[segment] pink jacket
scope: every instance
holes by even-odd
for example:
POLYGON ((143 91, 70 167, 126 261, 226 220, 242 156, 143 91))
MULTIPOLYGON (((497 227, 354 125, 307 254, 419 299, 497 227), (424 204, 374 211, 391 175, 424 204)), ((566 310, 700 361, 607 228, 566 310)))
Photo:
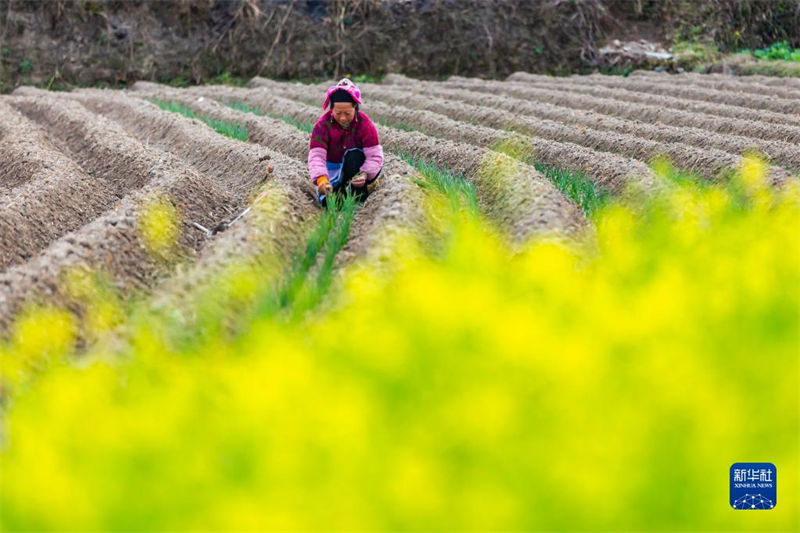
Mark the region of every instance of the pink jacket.
POLYGON ((354 120, 346 130, 332 117, 332 113, 329 109, 318 120, 313 128, 310 140, 310 149, 308 157, 308 168, 311 180, 316 184, 316 180, 319 176, 328 174, 326 162, 341 163, 345 151, 351 148, 362 148, 366 158, 361 168, 367 175, 367 181, 373 180, 383 165, 383 149, 379 142, 378 133, 373 123, 366 113, 357 110, 354 120))

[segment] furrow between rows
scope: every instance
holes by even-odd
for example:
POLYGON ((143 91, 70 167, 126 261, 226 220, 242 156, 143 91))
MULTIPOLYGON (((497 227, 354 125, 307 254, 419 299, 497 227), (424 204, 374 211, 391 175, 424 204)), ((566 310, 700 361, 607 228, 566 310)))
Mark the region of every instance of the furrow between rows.
POLYGON ((772 86, 752 80, 748 81, 745 77, 730 77, 726 79, 713 78, 706 74, 694 73, 684 73, 676 74, 645 71, 634 71, 630 77, 637 79, 645 79, 667 84, 671 86, 706 88, 737 93, 750 93, 765 96, 771 96, 788 99, 800 99, 800 88, 794 88, 786 84, 772 86), (656 74, 653 76, 639 76, 639 72, 646 72, 656 74))
MULTIPOLYGON (((465 117, 482 115, 482 120, 513 121, 515 115, 506 115, 493 119, 486 117, 487 113, 482 113, 479 107, 488 105, 515 114, 522 114, 540 119, 620 134, 663 143, 672 143, 685 144, 691 147, 701 146, 719 149, 734 155, 739 155, 755 149, 763 154, 773 163, 782 165, 790 171, 800 172, 800 146, 791 143, 758 139, 737 135, 715 133, 696 128, 682 128, 661 124, 649 124, 578 109, 568 109, 561 106, 516 98, 508 96, 478 95, 465 90, 429 89, 428 94, 444 98, 456 96, 466 103, 475 104, 468 106, 465 117)), ((779 170, 775 170, 776 176, 784 174, 779 170)), ((459 106, 449 105, 457 110, 459 106)), ((395 89, 395 98, 399 97, 395 89)))
MULTIPOLYGON (((631 135, 590 128, 585 126, 569 125, 541 118, 534 118, 526 114, 533 107, 525 101, 460 90, 441 91, 433 88, 426 91, 427 95, 415 97, 413 104, 436 110, 442 109, 447 115, 457 119, 476 122, 491 121, 508 129, 526 132, 530 134, 564 142, 574 143, 599 151, 619 153, 635 159, 648 162, 659 156, 669 157, 677 166, 712 178, 737 166, 741 161, 741 156, 713 149, 699 148, 684 143, 658 142, 631 135), (440 101, 436 96, 443 96, 458 99, 458 103, 440 101)), ((386 88, 379 91, 383 96, 394 98, 395 103, 411 103, 412 97, 408 95, 409 91, 400 91, 386 88)), ((774 166, 770 170, 770 178, 775 183, 782 183, 791 177, 788 171, 774 166)), ((380 86, 365 86, 363 91, 378 91, 380 86)))
POLYGON ((607 98, 598 98, 555 90, 515 87, 499 82, 440 83, 422 82, 426 88, 440 88, 467 89, 481 96, 500 94, 526 100, 547 102, 573 109, 593 110, 599 113, 635 120, 681 126, 695 127, 723 134, 732 134, 756 138, 790 142, 796 144, 800 144, 800 127, 778 124, 769 124, 751 120, 734 119, 643 104, 634 104, 607 98))
MULTIPOLYGON (((419 158, 465 176, 475 183, 484 214, 507 231, 517 243, 523 241, 536 232, 547 230, 572 231, 584 226, 585 221, 577 206, 564 197, 551 183, 533 168, 505 155, 467 144, 432 138, 420 133, 402 131, 390 127, 378 126, 383 146, 389 151, 419 158)), ((269 113, 285 114, 306 122, 318 119, 319 110, 302 102, 282 98, 267 90, 236 90, 241 100, 269 113)))
POLYGON ((219 188, 211 187, 205 178, 166 163, 153 170, 159 175, 144 187, 125 197, 111 209, 78 230, 64 235, 41 253, 25 263, 13 266, 0 275, 0 330, 6 331, 13 318, 28 303, 43 301, 53 304, 70 305, 69 295, 62 292, 65 273, 75 268, 86 268, 108 274, 123 294, 149 287, 169 271, 160 258, 149 253, 141 235, 139 220, 149 202, 154 198, 164 198, 175 206, 181 220, 178 244, 183 253, 203 246, 205 240, 186 221, 203 220, 210 213, 220 217, 224 216, 220 207, 230 200, 226 195, 220 195, 219 188))
MULTIPOLYGON (((597 87, 603 87, 611 89, 626 89, 632 92, 646 93, 650 95, 661 95, 690 100, 703 101, 738 106, 755 110, 789 114, 797 116, 800 111, 800 101, 776 97, 741 93, 733 93, 721 90, 670 85, 637 78, 597 75, 599 76, 573 76, 565 78, 565 82, 558 81, 559 88, 569 89, 575 84, 586 84, 597 87)), ((545 77, 520 73, 514 73, 507 81, 522 81, 526 82, 547 80, 545 77)))
MULTIPOLYGON (((7 264, 17 263, 40 251, 56 238, 81 226, 111 207, 115 201, 132 191, 140 188, 158 175, 157 170, 163 158, 144 147, 115 124, 87 110, 77 103, 50 93, 25 89, 30 96, 14 97, 8 101, 43 128, 50 140, 71 157, 84 173, 77 173, 78 179, 60 172, 48 182, 39 187, 32 183, 16 197, 9 213, 8 222, 18 225, 19 233, 12 227, 8 228, 8 241, 27 248, 27 255, 12 256, 7 264), (13 212, 17 213, 16 217, 10 217, 13 212)), ((218 198, 225 198, 225 191, 219 190, 214 193, 218 198)), ((203 216, 199 222, 209 223, 208 216, 203 216)), ((212 182, 209 187, 216 188, 212 182)))
MULTIPOLYGON (((37 125, 21 115, 13 123, 20 128, 18 139, 6 139, 11 143, 1 147, 3 172, 2 179, 6 182, 6 172, 11 174, 17 186, 0 195, 0 270, 29 259, 58 237, 87 223, 112 205, 118 199, 104 182, 89 175, 72 160, 51 144, 37 125)), ((9 115, 8 97, 0 101, 0 115, 9 115)))
MULTIPOLYGON (((479 107, 453 103, 445 100, 415 95, 406 91, 398 91, 377 85, 363 85, 364 94, 367 98, 365 110, 390 123, 410 123, 428 133, 490 149, 508 147, 538 161, 557 167, 581 171, 590 176, 595 183, 609 190, 619 191, 629 183, 638 183, 648 187, 653 183, 652 171, 643 163, 604 152, 599 152, 576 144, 516 133, 520 131, 527 132, 527 124, 512 114, 479 107)), ((272 87, 273 91, 279 91, 285 96, 294 94, 312 102, 319 89, 313 87, 283 84, 272 87)))
POLYGON ((733 80, 745 83, 756 83, 770 87, 787 88, 794 90, 800 90, 800 78, 771 76, 757 74, 749 75, 735 75, 719 73, 710 73, 704 74, 696 73, 674 74, 643 70, 637 70, 631 73, 632 77, 640 78, 639 77, 660 79, 665 76, 694 77, 699 77, 703 79, 725 82, 733 80))
POLYGON ((800 125, 800 117, 795 114, 765 110, 756 111, 746 107, 728 104, 718 101, 704 101, 654 93, 646 91, 637 91, 624 87, 609 87, 602 84, 593 84, 591 80, 596 79, 595 75, 590 76, 559 78, 535 75, 526 75, 524 79, 515 78, 506 82, 509 87, 528 88, 563 91, 596 97, 655 106, 734 119, 746 120, 794 126, 800 125))
MULTIPOLYGON (((381 177, 381 184, 367 199, 364 204, 357 212, 346 244, 337 256, 335 266, 339 268, 357 258, 365 255, 378 241, 384 232, 400 229, 423 233, 424 215, 421 190, 412 180, 418 176, 408 164, 390 155, 386 159, 381 177)), ((197 113, 216 119, 246 125, 250 141, 281 151, 292 158, 302 159, 307 157, 309 148, 309 136, 281 120, 233 109, 216 101, 245 103, 232 89, 224 87, 197 88, 190 91, 176 90, 150 83, 137 83, 134 87, 135 93, 148 98, 152 97, 167 98, 187 106, 197 113)), ((314 190, 309 177, 305 176, 304 187, 312 196, 314 190)), ((252 111, 258 111, 254 105, 252 111)))
POLYGON ((742 135, 716 133, 693 127, 680 127, 663 124, 651 124, 599 114, 592 111, 568 109, 550 104, 516 99, 519 103, 518 110, 530 115, 554 120, 566 123, 592 127, 597 129, 617 132, 662 142, 684 143, 693 146, 705 146, 722 150, 738 156, 753 149, 759 151, 774 164, 780 165, 793 172, 800 172, 800 145, 782 141, 758 139, 742 135))
POLYGON ((75 166, 68 156, 60 152, 45 136, 44 132, 11 106, 7 97, 0 97, 0 153, 4 155, 0 160, 0 193, 7 194, 17 187, 36 177, 40 177, 47 173, 53 173, 62 168, 67 168, 71 169, 75 166))
MULTIPOLYGON (((0 276, 0 326, 5 330, 15 315, 28 301, 44 299, 52 303, 70 304, 69 296, 62 292, 63 275, 72 268, 85 267, 106 272, 126 295, 132 290, 150 288, 170 272, 170 264, 148 252, 139 227, 140 216, 150 200, 155 197, 165 198, 175 206, 181 222, 178 242, 184 259, 189 251, 202 249, 208 242, 204 235, 191 226, 192 221, 201 221, 210 226, 242 207, 244 196, 239 200, 224 191, 214 180, 200 174, 167 153, 161 153, 156 148, 148 147, 158 163, 152 170, 154 177, 144 187, 124 197, 114 208, 75 232, 65 235, 29 262, 11 268, 0 276)), ((287 176, 294 172, 296 181, 301 179, 302 164, 271 151, 261 150, 259 156, 269 160, 274 169, 267 181, 276 180, 275 176, 287 176)), ((291 205, 306 218, 315 216, 316 211, 302 194, 296 194, 297 187, 286 187, 291 205)), ((205 127, 186 120, 183 126, 188 134, 197 129, 196 137, 203 138, 205 127)), ((149 106, 139 100, 125 98, 117 92, 115 97, 124 99, 123 108, 135 105, 149 106)), ((92 97, 84 95, 61 95, 65 99, 91 101, 92 97)), ((234 183, 242 181, 233 170, 227 182, 234 183)), ((115 107, 106 101, 114 95, 100 97, 102 104, 115 107)), ((262 162, 257 156, 252 163, 263 170, 262 162)))
MULTIPOLYGON (((470 93, 462 90, 428 90, 425 96, 411 95, 407 91, 371 86, 365 89, 385 101, 441 112, 455 119, 520 131, 545 138, 587 147, 598 153, 617 153, 646 162, 659 155, 667 155, 678 165, 696 172, 713 175, 738 163, 741 154, 753 149, 771 148, 771 154, 778 154, 787 166, 800 168, 800 150, 787 143, 753 142, 748 138, 724 136, 698 131, 690 131, 627 121, 583 111, 573 111, 514 98, 470 93), (447 101, 456 97, 460 102, 447 101), (696 148, 707 144, 709 148, 696 148)), ((791 173, 778 167, 771 167, 771 177, 776 184, 785 181, 791 173)), ((603 167, 614 173, 613 167, 626 168, 630 164, 621 164, 617 155, 614 160, 603 167)))
MULTIPOLYGON (((68 98, 78 101, 91 110, 112 120, 121 126, 127 133, 147 146, 168 152, 179 158, 198 173, 206 177, 229 192, 237 203, 243 202, 259 183, 265 181, 265 170, 272 154, 265 149, 222 136, 199 121, 159 109, 156 105, 127 94, 105 90, 88 89, 66 94, 68 98)), ((313 204, 313 199, 309 197, 307 201, 313 204)))

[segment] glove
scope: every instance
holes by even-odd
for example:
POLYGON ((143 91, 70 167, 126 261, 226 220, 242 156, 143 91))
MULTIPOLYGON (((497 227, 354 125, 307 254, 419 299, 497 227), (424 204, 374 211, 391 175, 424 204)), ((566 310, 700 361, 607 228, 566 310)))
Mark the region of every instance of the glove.
POLYGON ((333 188, 329 181, 328 177, 323 175, 317 178, 317 189, 319 195, 327 195, 333 192, 333 188))
POLYGON ((380 178, 377 178, 372 181, 366 184, 366 188, 368 193, 372 193, 378 185, 380 178))
POLYGON ((367 176, 366 172, 360 172, 352 177, 350 182, 352 186, 359 188, 363 187, 366 182, 367 176))

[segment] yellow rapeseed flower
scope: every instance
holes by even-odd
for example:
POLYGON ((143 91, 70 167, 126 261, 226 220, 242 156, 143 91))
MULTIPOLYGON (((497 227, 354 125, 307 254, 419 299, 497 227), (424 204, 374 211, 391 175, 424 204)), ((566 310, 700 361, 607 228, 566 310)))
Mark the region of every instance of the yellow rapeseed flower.
POLYGON ((141 239, 149 253, 160 259, 168 258, 174 251, 180 233, 178 212, 172 202, 164 196, 154 196, 148 200, 139 215, 138 224, 141 239))

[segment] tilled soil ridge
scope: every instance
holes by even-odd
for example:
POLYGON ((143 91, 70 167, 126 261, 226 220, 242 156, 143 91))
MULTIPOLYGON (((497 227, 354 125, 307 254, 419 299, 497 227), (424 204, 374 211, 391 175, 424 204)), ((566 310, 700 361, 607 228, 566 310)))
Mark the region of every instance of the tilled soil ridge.
MULTIPOLYGON (((621 190, 629 183, 636 183, 649 188, 653 182, 652 171, 644 164, 632 159, 594 150, 569 142, 562 142, 515 132, 530 132, 525 121, 510 113, 450 101, 411 94, 376 85, 364 84, 362 90, 367 99, 364 109, 379 120, 394 123, 412 123, 423 132, 457 141, 463 141, 484 148, 507 147, 555 167, 578 170, 590 176, 594 182, 614 191, 621 190)), ((311 102, 319 90, 313 86, 301 86, 285 84, 271 89, 287 96, 293 95, 302 97, 311 102)))
POLYGON ((570 109, 594 110, 599 113, 635 120, 681 126, 695 127, 723 134, 731 133, 743 136, 796 143, 800 143, 800 127, 781 124, 771 124, 750 120, 733 119, 700 113, 696 113, 660 107, 655 105, 633 104, 608 98, 599 98, 562 91, 524 87, 510 87, 501 82, 492 82, 481 80, 447 82, 443 83, 411 81, 402 81, 399 76, 387 77, 389 82, 407 84, 412 83, 431 88, 467 89, 480 95, 502 94, 520 99, 551 103, 570 109))
POLYGON ((782 85, 770 85, 758 82, 754 80, 749 81, 745 78, 728 76, 728 79, 717 79, 706 74, 694 73, 683 73, 677 74, 648 71, 633 71, 630 77, 636 79, 640 78, 673 86, 703 88, 707 88, 738 93, 750 93, 765 96, 773 96, 786 99, 800 99, 800 87, 792 87, 786 83, 782 85))
POLYGON ((719 149, 738 156, 753 149, 764 154, 767 159, 791 171, 800 172, 800 146, 791 143, 758 139, 739 135, 713 133, 698 128, 678 127, 661 124, 651 124, 600 114, 592 111, 569 109, 556 105, 510 97, 478 96, 462 90, 454 91, 430 89, 426 96, 413 95, 387 87, 368 88, 372 96, 396 103, 414 99, 417 103, 413 106, 430 108, 437 103, 447 108, 462 120, 460 116, 479 118, 484 122, 498 124, 515 124, 518 114, 582 127, 613 132, 662 143, 673 143, 686 144, 692 147, 706 146, 719 149), (462 109, 441 100, 455 94, 462 98, 464 102, 481 102, 485 105, 470 105, 462 109), (502 113, 502 116, 491 116, 498 109, 515 114, 502 113), (492 106, 496 109, 485 109, 492 106))
MULTIPOLYGON (((714 178, 721 173, 739 165, 742 156, 713 149, 702 149, 683 143, 659 142, 636 136, 591 128, 585 126, 567 125, 551 120, 531 117, 528 112, 536 112, 535 105, 523 100, 508 97, 478 94, 458 89, 448 90, 431 89, 429 93, 438 96, 449 96, 462 101, 458 104, 448 103, 443 99, 431 96, 416 97, 417 105, 445 110, 448 115, 462 120, 504 122, 506 128, 526 132, 532 135, 577 144, 599 151, 612 153, 616 152, 646 162, 660 156, 667 156, 679 167, 714 178)), ((790 173, 784 169, 774 166, 769 169, 772 183, 782 183, 790 178, 790 173)), ((385 97, 394 97, 397 103, 410 99, 400 91, 385 88, 381 94, 385 97)), ((365 95, 371 91, 372 87, 364 87, 365 95)))
MULTIPOLYGON (((597 97, 666 107, 739 119, 791 125, 797 125, 800 118, 792 100, 775 97, 681 85, 672 86, 663 82, 647 83, 639 83, 627 80, 623 83, 607 80, 611 76, 596 75, 573 76, 562 78, 517 73, 508 78, 507 83, 515 86, 568 91, 597 97), (777 101, 782 102, 780 106, 771 105, 777 101)), ((460 82, 468 79, 458 78, 460 82)))
POLYGON ((256 185, 265 180, 265 170, 272 153, 265 148, 226 138, 197 120, 187 118, 179 114, 163 111, 155 105, 136 97, 105 90, 84 90, 72 93, 67 93, 67 97, 78 101, 91 110, 107 117, 121 125, 127 133, 146 144, 174 154, 200 174, 207 177, 225 189, 240 203, 244 201, 256 185))
POLYGON ((68 295, 62 293, 63 275, 72 268, 87 268, 108 274, 124 295, 135 289, 147 288, 169 271, 168 265, 148 252, 138 227, 138 221, 144 207, 151 198, 158 196, 166 199, 175 206, 181 218, 179 248, 184 252, 202 247, 204 239, 185 221, 224 217, 223 205, 230 204, 230 198, 217 188, 209 186, 206 179, 189 172, 165 157, 165 161, 153 169, 158 176, 141 189, 121 199, 113 208, 79 229, 62 236, 40 254, 24 263, 11 267, 0 275, 0 330, 5 331, 26 302, 44 301, 63 304, 78 312, 70 303, 68 295))
MULTIPOLYGON (((108 273, 123 292, 150 287, 170 271, 162 262, 148 254, 141 240, 137 225, 138 217, 146 201, 154 195, 166 197, 177 207, 181 220, 180 245, 185 249, 200 249, 208 242, 204 235, 189 225, 194 221, 199 221, 210 227, 242 208, 246 185, 233 170, 228 176, 228 181, 240 186, 232 188, 239 193, 240 200, 221 189, 219 184, 191 169, 171 155, 148 145, 154 159, 153 178, 142 188, 125 197, 111 210, 75 232, 66 235, 54 243, 40 255, 27 263, 11 268, 0 277, 0 327, 5 331, 16 313, 29 300, 41 299, 69 304, 68 298, 60 293, 63 274, 70 268, 87 267, 108 273)), ((296 180, 302 180, 302 164, 265 149, 252 162, 261 177, 252 181, 275 179, 274 175, 293 168, 296 180), (269 176, 264 175, 263 161, 268 161, 274 170, 269 176)), ((297 187, 287 188, 289 200, 299 213, 313 217, 318 212, 297 187)), ((197 129, 197 137, 202 138, 208 127, 183 119, 187 123, 177 127, 190 138, 197 129)), ((103 96, 69 95, 71 99, 91 101, 102 108, 106 98, 114 98, 111 93, 103 96)), ((147 105, 136 99, 122 105, 147 105)), ((198 154, 203 151, 195 148, 188 151, 198 154)), ((216 165, 221 172, 225 161, 216 165)), ((200 155, 197 159, 208 157, 200 155)))
MULTIPOLYGON (((355 215, 346 244, 337 256, 335 267, 340 268, 355 259, 364 256, 385 232, 399 229, 423 235, 425 219, 421 192, 411 179, 418 175, 404 162, 390 155, 386 159, 378 188, 370 195, 355 215)), ((234 110, 212 99, 217 98, 221 101, 242 101, 233 90, 223 87, 195 88, 192 92, 180 91, 150 83, 142 84, 136 83, 134 90, 146 97, 155 96, 167 98, 187 106, 196 112, 212 118, 247 125, 250 141, 268 146, 297 159, 306 158, 309 150, 309 136, 281 120, 234 110)), ((313 195, 314 188, 306 174, 305 187, 313 195)))
MULTIPOLYGON (((162 159, 131 137, 115 124, 87 110, 77 103, 42 91, 36 96, 9 99, 15 106, 41 125, 51 139, 67 152, 91 179, 79 181, 62 174, 52 179, 47 187, 40 187, 30 190, 28 197, 19 197, 18 207, 24 210, 24 219, 19 223, 23 236, 31 235, 25 242, 31 254, 41 250, 54 239, 94 218, 132 190, 138 189, 158 175, 153 171, 159 167, 162 159)), ((222 189, 214 194, 220 198, 227 196, 222 189)), ((209 181, 207 188, 216 188, 215 184, 209 181)), ((208 223, 209 219, 203 215, 202 221, 208 223)))
MULTIPOLYGON (((20 115, 13 123, 20 128, 17 138, 10 143, 14 149, 3 151, 2 162, 3 181, 7 173, 16 178, 17 186, 0 195, 0 269, 26 261, 58 237, 85 224, 110 207, 117 198, 102 180, 90 176, 73 161, 50 143, 38 126, 20 115)), ((4 98, 0 103, 0 114, 9 109, 8 104, 9 98, 4 98)))
POLYGON ((770 87, 784 88, 788 88, 792 90, 800 90, 800 78, 792 77, 784 77, 768 76, 759 74, 745 75, 735 75, 719 73, 712 73, 702 74, 696 73, 674 74, 643 70, 638 70, 631 73, 632 77, 652 77, 660 79, 666 76, 673 76, 680 77, 687 76, 691 78, 697 76, 709 80, 724 82, 733 80, 748 84, 753 83, 763 85, 770 87))
POLYGON ((150 82, 136 82, 130 95, 148 100, 156 99, 175 102, 189 108, 196 113, 206 117, 246 126, 249 142, 264 145, 301 161, 307 157, 309 140, 307 135, 277 119, 266 116, 234 110, 211 97, 198 88, 190 90, 178 89, 150 82))
POLYGON ((630 103, 636 103, 698 113, 725 118, 752 121, 768 124, 779 124, 789 126, 797 126, 800 122, 798 115, 762 110, 755 111, 750 108, 714 102, 682 99, 678 97, 640 92, 624 88, 611 88, 603 86, 592 85, 589 81, 575 81, 571 78, 566 78, 562 81, 550 79, 546 81, 514 82, 507 82, 509 87, 522 88, 537 88, 547 90, 560 90, 582 95, 615 100, 630 103))
POLYGON ((657 104, 631 103, 613 98, 608 98, 576 93, 560 88, 541 88, 525 84, 498 82, 470 79, 444 82, 440 85, 484 93, 500 93, 518 98, 540 100, 567 107, 572 106, 631 119, 697 127, 720 133, 731 133, 759 138, 787 141, 797 143, 800 138, 800 125, 766 123, 758 120, 758 113, 754 110, 750 119, 742 119, 730 118, 699 112, 667 108, 657 104))
MULTIPOLYGON (((549 181, 531 167, 502 154, 465 144, 431 138, 419 133, 378 126, 383 145, 387 150, 423 159, 474 180, 481 205, 488 218, 507 230, 515 242, 524 241, 536 232, 546 230, 573 231, 585 225, 582 214, 575 204, 566 199, 549 181)), ((303 121, 316 120, 321 112, 301 102, 284 99, 267 90, 255 89, 251 91, 239 90, 242 98, 266 112, 291 116, 303 121)))
POLYGON ((23 184, 34 177, 49 172, 55 173, 61 167, 75 166, 69 157, 56 149, 45 136, 44 132, 10 105, 8 97, 0 97, 0 154, 4 154, 0 161, 0 193, 7 194, 15 187, 23 184))

